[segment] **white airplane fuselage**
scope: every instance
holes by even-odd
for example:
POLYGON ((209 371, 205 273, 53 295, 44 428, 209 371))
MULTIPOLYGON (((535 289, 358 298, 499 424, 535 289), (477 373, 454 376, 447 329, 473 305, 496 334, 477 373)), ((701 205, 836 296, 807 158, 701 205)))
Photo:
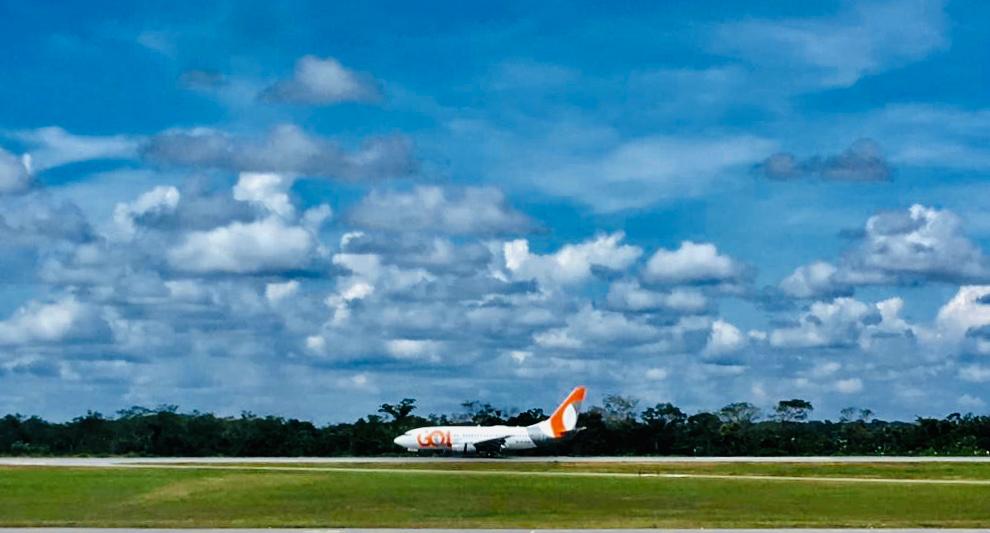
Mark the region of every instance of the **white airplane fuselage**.
POLYGON ((526 450, 563 438, 576 430, 578 414, 586 393, 584 386, 574 389, 557 409, 546 419, 528 426, 429 426, 412 429, 395 438, 393 442, 411 452, 428 451, 455 453, 497 453, 504 450, 526 450))
POLYGON ((535 448, 537 444, 527 427, 498 425, 500 426, 435 426, 423 427, 411 430, 393 440, 396 444, 414 452, 422 450, 431 451, 449 451, 457 453, 467 453, 476 452, 474 443, 505 439, 500 449, 507 450, 522 450, 535 448))

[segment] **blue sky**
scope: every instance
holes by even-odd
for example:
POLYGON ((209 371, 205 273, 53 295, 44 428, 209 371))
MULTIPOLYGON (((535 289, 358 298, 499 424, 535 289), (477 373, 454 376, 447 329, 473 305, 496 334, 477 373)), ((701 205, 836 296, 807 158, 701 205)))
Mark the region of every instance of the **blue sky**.
POLYGON ((886 418, 986 411, 990 378, 990 185, 990 88, 987 7, 976 2, 759 3, 677 2, 615 6, 593 3, 431 4, 427 11, 402 3, 174 3, 0 4, 0 132, 0 410, 66 418, 84 411, 166 403, 231 415, 247 410, 329 421, 365 414, 382 402, 413 396, 428 410, 455 412, 462 400, 477 399, 508 407, 548 406, 576 383, 588 384, 595 400, 611 392, 703 410, 745 400, 764 407, 791 396, 810 399, 823 419, 848 406, 870 407, 886 418))

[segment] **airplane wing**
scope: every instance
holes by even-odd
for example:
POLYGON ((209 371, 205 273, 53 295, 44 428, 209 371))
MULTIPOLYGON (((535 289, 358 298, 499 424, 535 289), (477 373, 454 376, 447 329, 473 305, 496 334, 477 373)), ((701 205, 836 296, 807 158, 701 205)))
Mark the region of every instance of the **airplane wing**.
POLYGON ((507 436, 503 436, 474 442, 473 445, 475 449, 481 452, 485 452, 496 453, 500 452, 506 441, 507 436))

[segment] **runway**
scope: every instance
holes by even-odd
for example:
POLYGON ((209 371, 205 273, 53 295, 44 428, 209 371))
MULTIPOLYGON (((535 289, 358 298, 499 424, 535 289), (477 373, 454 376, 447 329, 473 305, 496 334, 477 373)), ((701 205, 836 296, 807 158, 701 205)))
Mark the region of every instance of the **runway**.
POLYGON ((353 463, 400 464, 447 463, 457 462, 526 463, 626 463, 649 464, 692 463, 799 463, 806 464, 829 463, 847 464, 870 463, 990 463, 990 456, 857 456, 747 457, 696 457, 640 456, 586 457, 552 456, 544 457, 510 456, 499 458, 421 457, 417 456, 393 457, 154 457, 150 458, 128 457, 84 458, 60 457, 0 457, 0 466, 105 467, 156 464, 271 464, 275 465, 304 463, 318 465, 327 465, 353 463))
MULTIPOLYGON (((640 533, 655 532, 678 533, 696 533, 702 530, 692 529, 506 529, 353 529, 349 528, 309 529, 177 529, 113 528, 0 528, 0 533, 186 533, 362 533, 453 533, 461 531, 471 531, 477 533, 527 533, 536 531, 562 533, 572 532, 579 533, 599 532, 618 533, 640 533)), ((990 531, 986 529, 906 529, 902 528, 890 529, 798 529, 777 528, 773 529, 703 529, 708 533, 874 533, 880 531, 915 533, 934 532, 973 533, 990 531)))

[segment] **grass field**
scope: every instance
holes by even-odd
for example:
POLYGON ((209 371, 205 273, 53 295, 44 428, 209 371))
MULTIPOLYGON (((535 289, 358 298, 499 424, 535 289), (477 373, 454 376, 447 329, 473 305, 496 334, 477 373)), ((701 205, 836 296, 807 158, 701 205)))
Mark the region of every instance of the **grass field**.
POLYGON ((571 472, 652 473, 903 479, 990 480, 990 465, 984 464, 654 464, 541 464, 452 462, 402 465, 332 465, 365 471, 328 471, 295 464, 294 470, 257 470, 242 466, 231 469, 0 467, 0 526, 235 527, 827 527, 990 527, 990 485, 867 483, 834 480, 662 478, 652 477, 585 477, 566 475, 571 472), (564 475, 522 475, 526 470, 564 475), (516 474, 498 475, 491 471, 510 470, 516 474), (432 471, 439 469, 460 470, 452 474, 432 471))
MULTIPOLYGON (((683 462, 661 463, 593 462, 481 462, 470 460, 452 459, 444 462, 409 462, 405 463, 385 462, 368 462, 302 463, 277 464, 281 468, 301 468, 324 469, 328 468, 429 470, 554 472, 562 473, 573 472, 630 473, 641 474, 689 474, 838 477, 905 479, 990 480, 990 463, 926 463, 922 462, 914 463, 755 463, 683 462)), ((269 467, 274 463, 238 463, 237 466, 252 467, 269 467)), ((209 463, 185 463, 210 467, 209 463)))

